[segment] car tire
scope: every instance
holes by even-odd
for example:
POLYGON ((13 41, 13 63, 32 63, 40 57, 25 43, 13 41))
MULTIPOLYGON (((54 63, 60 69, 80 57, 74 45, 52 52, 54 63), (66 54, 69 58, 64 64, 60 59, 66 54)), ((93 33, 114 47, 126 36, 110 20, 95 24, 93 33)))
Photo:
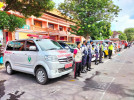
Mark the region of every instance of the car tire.
POLYGON ((48 77, 45 69, 41 67, 37 69, 36 72, 36 79, 38 83, 43 85, 47 83, 48 81, 48 77))
POLYGON ((12 75, 13 73, 13 71, 10 63, 7 63, 6 66, 6 70, 7 74, 12 75))

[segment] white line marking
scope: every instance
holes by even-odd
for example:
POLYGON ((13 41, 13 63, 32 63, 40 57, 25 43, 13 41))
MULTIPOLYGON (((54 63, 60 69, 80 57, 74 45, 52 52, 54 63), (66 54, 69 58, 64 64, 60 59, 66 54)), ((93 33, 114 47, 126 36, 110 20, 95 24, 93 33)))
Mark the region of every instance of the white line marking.
POLYGON ((115 79, 116 78, 113 78, 109 85, 103 93, 100 99, 101 100, 102 100, 104 96, 106 93, 106 92, 111 85, 115 79))

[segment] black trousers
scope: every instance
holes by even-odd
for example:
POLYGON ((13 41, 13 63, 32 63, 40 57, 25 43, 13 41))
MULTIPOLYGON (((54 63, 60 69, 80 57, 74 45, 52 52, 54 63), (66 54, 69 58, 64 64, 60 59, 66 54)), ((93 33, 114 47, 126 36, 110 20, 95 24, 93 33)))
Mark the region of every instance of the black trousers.
POLYGON ((88 54, 87 59, 87 69, 91 69, 91 63, 92 55, 90 58, 88 54))
POLYGON ((74 75, 75 78, 80 75, 82 64, 81 62, 75 62, 74 75))
POLYGON ((112 50, 108 50, 109 58, 111 58, 112 54, 112 50))
POLYGON ((103 54, 102 50, 99 50, 99 62, 102 62, 102 58, 103 54))

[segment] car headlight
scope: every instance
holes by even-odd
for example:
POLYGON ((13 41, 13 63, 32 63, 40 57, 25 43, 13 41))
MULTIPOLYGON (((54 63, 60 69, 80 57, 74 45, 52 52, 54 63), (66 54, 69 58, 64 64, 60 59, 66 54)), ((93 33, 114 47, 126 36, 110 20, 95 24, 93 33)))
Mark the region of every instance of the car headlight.
POLYGON ((45 60, 48 61, 54 61, 52 62, 58 61, 58 58, 56 56, 48 55, 46 57, 45 55, 45 60))

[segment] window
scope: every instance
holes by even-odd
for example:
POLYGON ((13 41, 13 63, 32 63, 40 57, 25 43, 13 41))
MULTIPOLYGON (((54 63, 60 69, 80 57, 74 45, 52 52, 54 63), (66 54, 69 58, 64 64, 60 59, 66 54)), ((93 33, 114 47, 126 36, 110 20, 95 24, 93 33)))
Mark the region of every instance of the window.
POLYGON ((12 51, 14 46, 14 42, 13 41, 9 41, 11 42, 8 42, 6 50, 8 50, 12 51))
POLYGON ((49 22, 48 26, 49 28, 54 29, 54 24, 50 24, 49 22))
POLYGON ((70 32, 70 28, 67 28, 67 31, 70 32))
POLYGON ((10 41, 7 46, 6 50, 8 50, 13 51, 11 50, 20 51, 24 51, 25 49, 25 41, 10 41))
POLYGON ((65 38, 64 37, 60 37, 60 40, 65 40, 65 38))
POLYGON ((29 40, 28 40, 26 44, 26 51, 30 51, 29 48, 31 46, 35 46, 36 48, 35 52, 36 50, 37 52, 37 47, 35 43, 33 42, 35 41, 29 40))
POLYGON ((25 51, 25 41, 15 41, 14 44, 14 50, 17 51, 25 51))
POLYGON ((59 43, 64 49, 67 45, 64 43, 59 43))
POLYGON ((62 31, 63 31, 63 27, 61 26, 59 26, 59 30, 62 31))
POLYGON ((42 27, 42 22, 40 21, 34 20, 34 25, 40 27, 42 27))
POLYGON ((40 40, 37 40, 37 42, 42 50, 44 51, 45 50, 58 50, 62 49, 61 45, 57 42, 52 40, 44 39, 40 40))

